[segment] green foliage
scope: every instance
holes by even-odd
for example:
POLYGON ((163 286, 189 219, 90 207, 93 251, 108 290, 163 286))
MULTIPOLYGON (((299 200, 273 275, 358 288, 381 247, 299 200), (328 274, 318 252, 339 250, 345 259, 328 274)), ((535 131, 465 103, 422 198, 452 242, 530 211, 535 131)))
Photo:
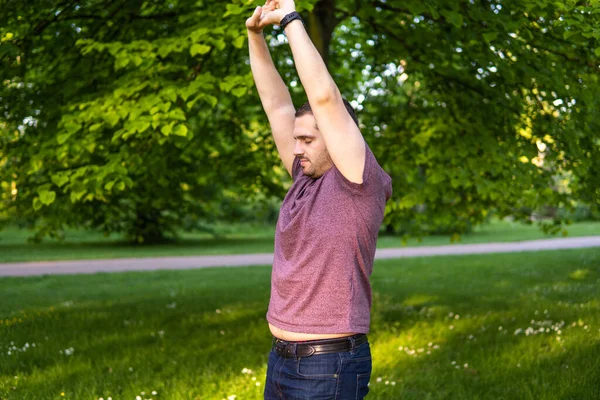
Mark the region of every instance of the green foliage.
MULTIPOLYGON (((229 4, 186 1, 176 4, 100 4, 84 2, 61 9, 48 6, 45 2, 9 5, 1 23, 13 36, 5 34, 2 48, 6 63, 3 71, 2 104, 8 111, 2 121, 1 180, 7 185, 16 184, 17 194, 3 193, 2 217, 25 221, 38 230, 38 237, 60 235, 65 226, 80 226, 122 233, 139 242, 160 240, 177 227, 198 228, 203 221, 227 218, 229 213, 221 205, 231 199, 249 199, 264 191, 281 195, 281 172, 273 171, 277 156, 257 102, 242 98, 252 91, 253 81, 246 64, 245 27, 239 18, 221 18, 229 4), (37 26, 24 27, 19 20, 41 19, 37 26), (28 125, 22 121, 32 116, 36 122, 28 125), (18 55, 9 53, 9 49, 18 49, 18 55)), ((248 12, 252 5, 239 3, 239 14, 248 12)))
MULTIPOLYGON (((197 0, 157 3, 87 1, 58 5, 36 0, 29 2, 6 2, 0 19, 1 105, 4 112, 0 120, 0 221, 19 220, 36 228, 38 236, 60 236, 64 227, 86 227, 127 234, 131 239, 147 242, 160 239, 183 224, 188 229, 197 228, 202 221, 228 218, 232 201, 281 196, 289 180, 281 166, 250 75, 244 20, 258 3, 252 1, 208 2, 197 0)), ((357 103, 365 137, 394 182, 394 198, 388 203, 386 222, 389 230, 417 235, 435 231, 460 233, 485 220, 491 210, 526 221, 542 206, 563 207, 577 200, 598 211, 600 198, 600 128, 598 112, 598 66, 600 62, 599 4, 531 0, 502 3, 459 1, 338 1, 333 11, 333 2, 298 2, 301 12, 312 12, 314 8, 337 14, 330 49, 330 69, 344 96, 357 103)), ((298 80, 279 29, 266 34, 285 81, 298 80)), ((305 97, 298 85, 290 90, 296 104, 304 103, 305 97)), ((557 213, 555 226, 568 217, 557 213)))
MULTIPOLYGON (((565 208, 576 199, 596 210, 600 209, 600 119, 598 98, 600 59, 593 50, 599 46, 600 5, 596 3, 529 1, 490 2, 456 1, 415 2, 397 1, 370 1, 371 7, 344 3, 344 11, 353 17, 338 26, 332 48, 331 69, 343 83, 342 92, 349 98, 357 99, 364 135, 386 170, 391 172, 394 184, 394 198, 387 206, 386 224, 390 230, 412 234, 431 233, 443 229, 461 233, 486 219, 493 209, 501 216, 511 215, 528 223, 537 209, 548 206, 565 208)), ((566 219, 564 214, 556 214, 547 229, 557 231, 566 219)))

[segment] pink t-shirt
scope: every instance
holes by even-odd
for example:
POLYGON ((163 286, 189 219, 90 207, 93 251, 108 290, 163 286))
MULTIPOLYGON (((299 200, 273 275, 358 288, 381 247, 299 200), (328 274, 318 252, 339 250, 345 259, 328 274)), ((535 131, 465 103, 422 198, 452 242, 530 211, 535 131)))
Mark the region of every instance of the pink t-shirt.
POLYGON ((385 204, 392 194, 391 178, 379 165, 370 149, 366 145, 366 158, 362 184, 351 183, 334 166, 317 180, 304 175, 297 157, 293 163, 293 183, 282 204, 276 229, 274 262, 272 271, 271 294, 267 317, 268 322, 283 330, 302 333, 368 333, 370 323, 371 291, 369 278, 372 272, 378 232, 384 216, 385 204))

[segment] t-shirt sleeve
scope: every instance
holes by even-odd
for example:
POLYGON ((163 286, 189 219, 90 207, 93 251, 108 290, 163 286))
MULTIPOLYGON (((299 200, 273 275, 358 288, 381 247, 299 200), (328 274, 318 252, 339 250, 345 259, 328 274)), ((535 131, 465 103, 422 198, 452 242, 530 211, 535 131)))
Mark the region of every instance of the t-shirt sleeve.
POLYGON ((386 200, 390 198, 392 193, 391 180, 390 176, 381 168, 369 147, 365 143, 365 165, 363 173, 363 182, 360 184, 349 181, 334 165, 335 173, 335 180, 345 189, 356 195, 364 195, 368 196, 377 193, 384 192, 386 200))
POLYGON ((300 159, 297 157, 295 157, 293 161, 292 168, 292 177, 293 181, 296 181, 298 177, 302 174, 302 168, 300 163, 300 159))

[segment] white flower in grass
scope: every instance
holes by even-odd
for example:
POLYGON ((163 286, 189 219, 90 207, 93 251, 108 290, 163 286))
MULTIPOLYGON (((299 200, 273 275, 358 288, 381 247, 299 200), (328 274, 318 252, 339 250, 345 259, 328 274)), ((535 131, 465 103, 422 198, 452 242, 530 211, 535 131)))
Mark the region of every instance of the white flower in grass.
POLYGON ((72 348, 69 348, 64 350, 60 350, 59 353, 64 354, 68 356, 72 355, 74 352, 74 348, 70 347, 72 348))
POLYGON ((235 400, 237 396, 235 395, 231 395, 227 397, 227 400, 235 400))
POLYGON ((453 330, 454 328, 453 324, 452 326, 451 324, 449 327, 450 330, 453 330))
POLYGON ((389 385, 390 382, 387 380, 385 381, 385 385, 389 385))
POLYGON ((108 400, 112 400, 112 397, 109 396, 107 399, 108 400))
POLYGON ((393 386, 397 384, 395 383, 397 382, 393 381, 391 383, 393 386))
POLYGON ((220 309, 216 309, 215 313, 216 312, 218 314, 222 313, 221 312, 221 310, 220 309))
POLYGON ((528 327, 530 328, 525 329, 525 336, 534 335, 535 333, 535 329, 532 328, 532 327, 528 327))
POLYGON ((381 376, 380 378, 379 376, 376 380, 376 382, 381 382, 382 380, 381 376))
POLYGON ((465 363, 464 366, 464 368, 468 368, 468 363, 465 363))
POLYGON ((133 370, 133 368, 131 367, 129 367, 129 371, 132 372, 133 370))
POLYGON ((256 382, 255 384, 257 387, 261 385, 261 383, 260 382, 256 382))
POLYGON ((142 400, 142 397, 140 396, 136 396, 136 400, 142 400))
POLYGON ((157 392, 156 391, 152 391, 151 394, 153 395, 157 395, 157 392))

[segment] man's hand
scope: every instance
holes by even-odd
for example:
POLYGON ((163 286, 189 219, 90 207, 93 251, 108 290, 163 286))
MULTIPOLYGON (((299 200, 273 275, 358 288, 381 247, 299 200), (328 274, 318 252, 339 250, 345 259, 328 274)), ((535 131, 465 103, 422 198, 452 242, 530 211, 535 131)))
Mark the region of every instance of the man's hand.
POLYGON ((283 10, 283 15, 282 17, 292 12, 296 11, 295 3, 294 0, 276 0, 277 4, 277 8, 279 8, 282 12, 283 10))
POLYGON ((285 15, 283 11, 277 8, 278 4, 277 0, 268 0, 263 7, 257 7, 251 17, 247 19, 246 26, 249 31, 260 34, 265 26, 279 24, 281 20, 285 15))
POLYGON ((256 33, 262 33, 263 27, 270 25, 279 25, 284 16, 296 10, 294 0, 268 0, 263 7, 257 7, 251 17, 246 22, 246 26, 249 31, 256 33))

